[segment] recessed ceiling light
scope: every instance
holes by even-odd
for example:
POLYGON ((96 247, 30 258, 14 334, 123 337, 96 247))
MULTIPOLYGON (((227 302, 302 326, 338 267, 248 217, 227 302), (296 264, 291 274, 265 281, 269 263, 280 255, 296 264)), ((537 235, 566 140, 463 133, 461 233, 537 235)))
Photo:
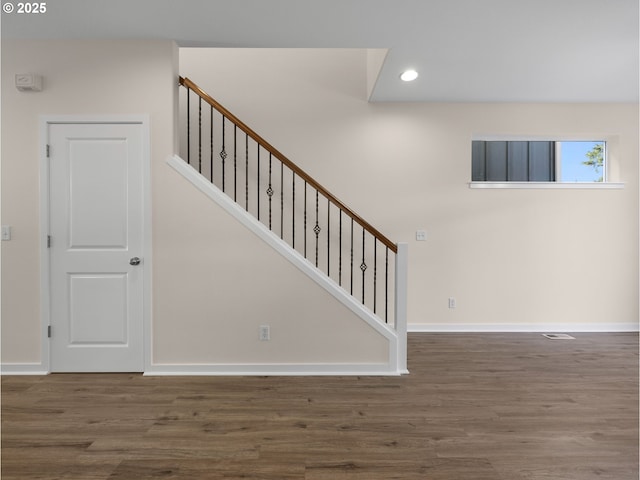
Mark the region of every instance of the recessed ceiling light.
POLYGON ((402 73, 400 77, 401 79, 402 80, 407 82, 415 80, 418 76, 418 73, 414 70, 407 70, 402 73))

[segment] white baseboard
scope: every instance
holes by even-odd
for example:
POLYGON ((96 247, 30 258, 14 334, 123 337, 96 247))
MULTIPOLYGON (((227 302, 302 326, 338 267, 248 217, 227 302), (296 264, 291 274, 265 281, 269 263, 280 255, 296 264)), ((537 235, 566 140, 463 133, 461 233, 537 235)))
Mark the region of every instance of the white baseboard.
POLYGON ((206 365, 196 364, 175 365, 154 365, 143 374, 147 376, 271 376, 394 376, 410 373, 407 371, 391 370, 387 364, 263 364, 210 364, 206 365))
MULTIPOLYGON (((281 376, 397 376, 410 373, 407 370, 393 370, 386 364, 272 364, 186 364, 182 365, 170 364, 165 365, 161 364, 151 366, 143 375, 148 376, 281 376)), ((3 364, 0 368, 0 375, 49 375, 49 371, 43 369, 42 364, 3 364)))
POLYGON ((552 323, 530 324, 414 324, 408 324, 407 329, 408 333, 417 333, 421 332, 432 333, 545 333, 572 332, 595 333, 634 332, 639 332, 639 324, 632 322, 614 322, 610 323, 586 323, 582 324, 578 323, 552 323))
POLYGON ((0 366, 0 375, 48 375, 49 373, 44 367, 41 363, 32 363, 25 364, 9 363, 5 363, 0 366))

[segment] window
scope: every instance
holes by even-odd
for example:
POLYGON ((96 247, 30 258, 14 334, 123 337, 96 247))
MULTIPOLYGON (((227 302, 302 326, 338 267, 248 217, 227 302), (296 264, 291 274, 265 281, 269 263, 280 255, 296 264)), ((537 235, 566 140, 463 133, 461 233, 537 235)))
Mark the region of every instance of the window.
POLYGON ((561 182, 605 182, 604 173, 605 149, 606 145, 605 142, 585 141, 567 141, 563 142, 556 142, 558 163, 557 172, 561 182))
POLYGON ((553 182, 564 183, 587 182, 604 182, 606 178, 606 143, 602 141, 496 141, 474 140, 472 144, 472 182, 553 182))

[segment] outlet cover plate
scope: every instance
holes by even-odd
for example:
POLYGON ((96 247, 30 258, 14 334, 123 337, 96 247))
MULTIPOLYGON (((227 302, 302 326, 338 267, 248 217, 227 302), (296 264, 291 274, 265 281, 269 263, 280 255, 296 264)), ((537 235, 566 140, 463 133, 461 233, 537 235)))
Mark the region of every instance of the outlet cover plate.
POLYGON ((260 341, 269 341, 270 339, 270 326, 268 325, 261 325, 260 328, 260 332, 259 337, 260 341))

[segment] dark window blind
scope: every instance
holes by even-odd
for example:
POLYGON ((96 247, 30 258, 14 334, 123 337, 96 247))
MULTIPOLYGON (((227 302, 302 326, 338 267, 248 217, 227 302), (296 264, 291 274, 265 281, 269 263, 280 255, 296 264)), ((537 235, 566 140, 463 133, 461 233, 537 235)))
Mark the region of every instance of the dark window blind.
POLYGON ((515 182, 555 182, 555 142, 551 141, 479 141, 472 141, 472 181, 515 182))

